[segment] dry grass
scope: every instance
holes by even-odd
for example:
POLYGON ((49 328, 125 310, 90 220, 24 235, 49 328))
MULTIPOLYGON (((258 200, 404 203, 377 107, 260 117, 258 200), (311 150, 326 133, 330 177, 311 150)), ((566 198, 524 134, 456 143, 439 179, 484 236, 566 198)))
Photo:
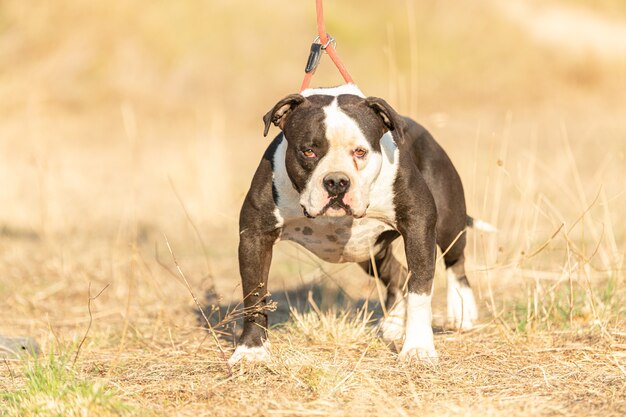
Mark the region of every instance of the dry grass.
MULTIPOLYGON (((498 225, 496 236, 469 231, 468 271, 479 301, 482 327, 469 333, 441 332, 435 337, 442 364, 434 368, 398 364, 394 350, 375 337, 375 320, 380 314, 375 283, 353 266, 323 264, 292 244, 278 244, 269 287, 278 303, 270 333, 274 358, 270 364, 227 370, 221 352, 232 348, 241 299, 236 254, 238 209, 267 140, 262 139, 260 117, 276 100, 298 88, 309 41, 314 31, 312 6, 276 0, 255 3, 240 1, 134 2, 61 0, 51 7, 10 0, 0 6, 0 335, 33 335, 45 352, 39 363, 10 359, 0 361, 0 416, 35 414, 36 393, 51 392, 65 415, 393 415, 620 416, 626 413, 626 280, 624 269, 626 230, 623 220, 626 138, 625 57, 568 56, 552 46, 536 44, 485 2, 396 2, 359 8, 356 1, 327 2, 328 28, 339 41, 339 52, 365 93, 382 96, 426 125, 446 148, 462 176, 471 214, 498 225), (220 339, 220 349, 208 332, 190 291, 204 307, 220 339), (38 375, 50 375, 48 387, 67 380, 71 395, 32 384, 38 375), (189 287, 182 280, 165 241, 169 243, 189 287)), ((434 324, 444 324, 443 272, 437 269, 434 324)), ((314 82, 330 86, 340 79, 324 61, 314 82)))

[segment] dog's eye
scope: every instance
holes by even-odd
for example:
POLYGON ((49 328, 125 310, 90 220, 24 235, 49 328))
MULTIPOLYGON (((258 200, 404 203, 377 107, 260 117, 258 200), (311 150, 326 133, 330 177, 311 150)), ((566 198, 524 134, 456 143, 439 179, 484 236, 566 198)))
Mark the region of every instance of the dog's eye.
POLYGON ((306 149, 302 151, 303 155, 307 158, 314 158, 317 156, 315 152, 311 149, 306 149))
POLYGON ((356 158, 364 158, 367 154, 367 150, 360 148, 359 148, 355 150, 353 154, 356 158))

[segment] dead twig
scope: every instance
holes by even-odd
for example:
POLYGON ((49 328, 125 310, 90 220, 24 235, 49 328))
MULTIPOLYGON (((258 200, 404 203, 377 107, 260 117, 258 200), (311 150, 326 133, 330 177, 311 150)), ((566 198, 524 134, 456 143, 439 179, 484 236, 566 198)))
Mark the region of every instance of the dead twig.
POLYGON ((79 344, 72 364, 72 368, 74 368, 83 345, 88 336, 93 321, 93 317, 91 309, 91 303, 96 299, 108 288, 110 284, 108 284, 95 296, 91 298, 91 280, 88 285, 88 301, 87 305, 88 309, 89 319, 88 325, 84 335, 79 344))
POLYGON ((15 383, 15 377, 11 367, 6 357, 5 358, 4 356, 3 361, 5 364, 9 373, 12 382, 15 383))
POLYGON ((215 287, 210 260, 208 253, 207 247, 203 238, 197 226, 191 217, 171 177, 167 176, 169 181, 172 189, 186 217, 188 221, 192 227, 201 246, 203 253, 207 269, 207 276, 209 279, 209 286, 211 291, 215 294, 215 287))
POLYGON ((231 375, 231 370, 227 363, 226 353, 219 342, 219 340, 210 322, 198 300, 193 291, 185 275, 182 270, 172 249, 168 239, 166 235, 164 234, 165 241, 172 258, 177 270, 178 274, 182 280, 193 299, 197 307, 200 311, 202 316, 206 323, 209 331, 215 343, 219 350, 226 369, 229 375, 231 375))
POLYGON ((559 227, 557 229, 547 241, 545 242, 531 253, 523 258, 522 260, 526 260, 531 258, 535 256, 541 252, 550 244, 552 240, 554 240, 564 226, 564 223, 561 223, 559 227))

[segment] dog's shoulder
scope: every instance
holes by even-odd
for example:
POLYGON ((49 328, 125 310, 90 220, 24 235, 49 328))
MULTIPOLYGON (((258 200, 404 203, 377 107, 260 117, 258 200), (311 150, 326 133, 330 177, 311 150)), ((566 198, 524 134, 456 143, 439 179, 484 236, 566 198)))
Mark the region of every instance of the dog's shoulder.
POLYGON ((403 116, 404 123, 403 134, 405 143, 403 147, 407 151, 411 151, 420 171, 426 169, 433 164, 442 164, 446 165, 451 164, 450 160, 442 146, 438 143, 430 132, 422 125, 409 117, 403 116))
POLYGON ((277 191, 273 183, 273 178, 275 166, 275 156, 283 140, 283 134, 279 133, 272 141, 266 149, 257 168, 242 207, 240 215, 240 227, 244 227, 248 223, 252 222, 274 224, 276 219, 273 213, 278 198, 277 191), (268 219, 259 218, 260 214, 268 219), (270 213, 270 215, 265 214, 270 213))

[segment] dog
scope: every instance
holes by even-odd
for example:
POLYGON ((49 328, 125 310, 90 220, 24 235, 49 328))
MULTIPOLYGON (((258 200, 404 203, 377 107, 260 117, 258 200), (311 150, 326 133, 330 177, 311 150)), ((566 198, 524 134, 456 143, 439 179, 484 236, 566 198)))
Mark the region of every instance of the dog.
MULTIPOLYGON (((409 118, 401 116, 382 98, 365 97, 355 85, 347 84, 339 87, 304 90, 301 94, 292 94, 279 101, 264 117, 264 137, 273 123, 282 131, 269 145, 255 173, 240 213, 239 264, 243 290, 245 315, 242 334, 229 361, 231 366, 242 360, 255 362, 269 360, 268 319, 265 309, 268 277, 274 244, 282 239, 297 242, 325 261, 336 263, 355 262, 372 275, 377 274, 387 289, 385 304, 388 313, 380 325, 381 336, 388 341, 404 341, 398 357, 403 361, 416 360, 437 363, 432 327, 431 301, 437 246, 442 250, 447 273, 448 320, 459 329, 471 329, 477 319, 476 303, 464 269, 465 230, 475 222, 467 215, 463 188, 459 175, 445 152, 424 127, 409 118), (400 236, 404 240, 406 267, 392 253, 390 244, 400 236)), ((487 230, 491 225, 480 223, 487 230)))

